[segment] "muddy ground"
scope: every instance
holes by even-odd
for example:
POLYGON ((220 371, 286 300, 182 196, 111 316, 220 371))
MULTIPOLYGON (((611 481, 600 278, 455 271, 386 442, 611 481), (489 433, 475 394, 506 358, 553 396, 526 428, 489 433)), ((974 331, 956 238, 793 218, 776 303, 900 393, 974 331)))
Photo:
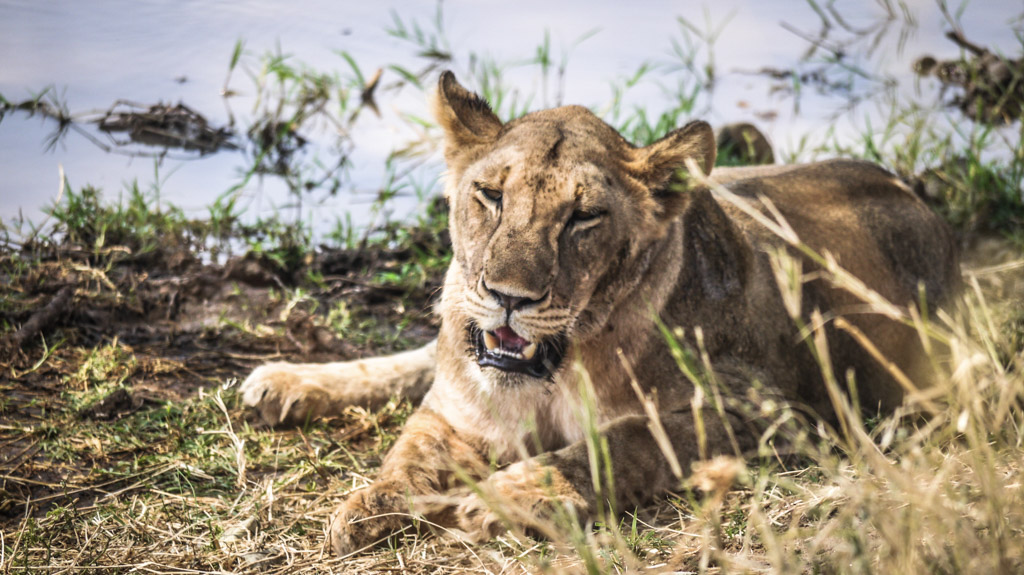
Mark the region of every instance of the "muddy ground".
MULTIPOLYGON (((444 266, 421 265, 427 257, 446 252, 447 233, 418 229, 404 236, 400 248, 373 241, 350 249, 322 248, 302 254, 292 265, 281 266, 281 259, 252 251, 211 264, 209 253, 197 253, 190 244, 170 235, 141 253, 128 246, 88 247, 62 239, 33 240, 22 246, 9 244, 0 251, 0 414, 0 526, 9 555, 19 535, 35 522, 44 522, 58 509, 93 509, 160 484, 139 478, 164 462, 191 457, 175 452, 187 446, 178 434, 197 433, 196 428, 166 426, 148 432, 142 428, 163 417, 190 419, 183 411, 204 409, 203 398, 222 390, 233 425, 260 430, 264 425, 240 406, 232 387, 258 364, 279 360, 310 362, 346 359, 402 349, 430 340, 438 329, 430 309, 444 266)), ((388 420, 358 411, 351 418, 323 423, 322 432, 353 438, 366 420, 385 425, 388 420)), ((30 553, 24 565, 38 565, 41 558, 30 553)))

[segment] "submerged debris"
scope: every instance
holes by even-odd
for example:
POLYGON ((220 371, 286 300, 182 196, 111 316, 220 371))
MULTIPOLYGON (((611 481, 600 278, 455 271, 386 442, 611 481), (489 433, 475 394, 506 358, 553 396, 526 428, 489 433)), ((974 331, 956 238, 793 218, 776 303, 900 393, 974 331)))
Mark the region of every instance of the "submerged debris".
POLYGON ((922 56, 914 62, 913 69, 919 76, 934 76, 946 87, 959 88, 962 92, 954 97, 948 104, 961 110, 964 115, 976 121, 986 123, 1010 123, 1020 118, 1024 104, 1024 58, 1012 59, 995 53, 986 48, 968 40, 960 30, 954 30, 947 33, 947 37, 967 52, 966 58, 939 60, 929 55, 922 56))
POLYGON ((204 116, 181 103, 173 106, 162 104, 147 106, 119 100, 107 113, 96 122, 100 130, 107 132, 126 132, 132 142, 151 146, 199 151, 204 154, 218 151, 222 149, 238 149, 231 140, 234 136, 233 131, 226 127, 213 128, 204 116))

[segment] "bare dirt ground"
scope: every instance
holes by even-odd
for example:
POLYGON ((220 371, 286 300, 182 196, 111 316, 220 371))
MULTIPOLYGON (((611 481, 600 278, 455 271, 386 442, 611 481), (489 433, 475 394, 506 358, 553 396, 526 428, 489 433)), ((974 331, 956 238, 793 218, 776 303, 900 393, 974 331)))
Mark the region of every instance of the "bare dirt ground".
POLYGON ((276 529, 297 521, 310 535, 294 549, 320 552, 319 534, 329 494, 347 491, 338 485, 373 468, 411 407, 397 402, 374 414, 354 408, 347 417, 274 433, 240 406, 233 385, 258 365, 271 360, 328 361, 389 352, 431 340, 437 329, 429 307, 440 280, 437 269, 411 280, 397 273, 425 251, 444 249, 439 237, 407 240, 402 248, 369 247, 311 252, 297 268, 284 271, 269 258, 249 254, 220 264, 204 263, 187 249, 156 249, 140 257, 118 247, 98 253, 66 242, 4 250, 0 257, 0 321, 5 327, 0 349, 0 519, 3 571, 65 568, 122 572, 141 561, 202 571, 228 569, 237 564, 235 554, 221 551, 219 540, 239 508, 249 487, 258 485, 263 499, 279 485, 287 507, 296 496, 319 502, 324 508, 289 518, 280 503, 263 511, 276 529), (281 485, 280 473, 290 474, 296 457, 306 469, 281 485), (204 524, 191 523, 202 509, 204 524))

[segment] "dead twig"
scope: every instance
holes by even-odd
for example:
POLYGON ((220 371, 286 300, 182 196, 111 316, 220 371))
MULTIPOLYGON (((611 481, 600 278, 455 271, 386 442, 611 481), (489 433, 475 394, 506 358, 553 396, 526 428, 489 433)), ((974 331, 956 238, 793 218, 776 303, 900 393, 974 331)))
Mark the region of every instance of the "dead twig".
POLYGON ((57 292, 47 305, 35 312, 23 326, 9 338, 15 349, 21 348, 24 342, 33 338, 48 327, 62 314, 66 311, 70 304, 76 288, 71 285, 67 285, 57 292))

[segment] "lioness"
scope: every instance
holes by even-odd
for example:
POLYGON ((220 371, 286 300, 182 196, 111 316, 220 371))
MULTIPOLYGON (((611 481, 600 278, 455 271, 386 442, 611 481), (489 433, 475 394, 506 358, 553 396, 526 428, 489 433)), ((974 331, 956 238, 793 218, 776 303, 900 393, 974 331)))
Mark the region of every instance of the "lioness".
MULTIPOLYGON (((681 373, 656 320, 684 335, 684 344, 706 352, 721 388, 754 402, 767 396, 807 407, 826 420, 833 415, 819 367, 786 310, 766 251, 782 242, 734 206, 718 202, 705 185, 680 189, 689 162, 709 174, 715 162, 715 139, 707 123, 693 122, 646 147, 635 147, 584 107, 571 106, 539 111, 503 124, 485 102, 444 72, 438 86, 434 113, 444 133, 453 256, 438 309, 442 319, 437 343, 392 357, 322 365, 271 364, 255 370, 242 386, 244 400, 276 424, 337 412, 351 403, 379 403, 395 392, 424 397, 369 488, 353 492, 335 514, 329 533, 339 555, 352 553, 411 523, 411 504, 454 489, 463 473, 481 481, 477 491, 460 490, 434 519, 484 538, 506 527, 477 493, 492 493, 541 517, 559 504, 571 505, 582 519, 595 510, 598 496, 636 505, 674 485, 669 460, 655 440, 638 390, 657 401, 658 418, 684 471, 700 457, 752 448, 760 437, 756 411, 730 410, 695 419, 695 386, 681 373), (596 493, 581 418, 582 372, 590 375, 597 418, 610 455, 614 492, 596 493)), ((868 162, 837 160, 807 165, 722 169, 711 178, 742 198, 768 197, 804 242, 819 252, 829 251, 842 265, 887 299, 902 305, 918 300, 921 285, 931 304, 945 300, 959 280, 956 250, 948 227, 891 174, 868 162)), ((809 275, 803 287, 802 310, 842 315, 908 374, 918 373, 922 345, 913 330, 865 310, 854 296, 809 275)), ((855 370, 860 405, 873 410, 894 408, 901 400, 901 390, 884 368, 847 334, 824 322, 836 374, 855 370)), ((527 514, 514 519, 529 524, 527 514)))

